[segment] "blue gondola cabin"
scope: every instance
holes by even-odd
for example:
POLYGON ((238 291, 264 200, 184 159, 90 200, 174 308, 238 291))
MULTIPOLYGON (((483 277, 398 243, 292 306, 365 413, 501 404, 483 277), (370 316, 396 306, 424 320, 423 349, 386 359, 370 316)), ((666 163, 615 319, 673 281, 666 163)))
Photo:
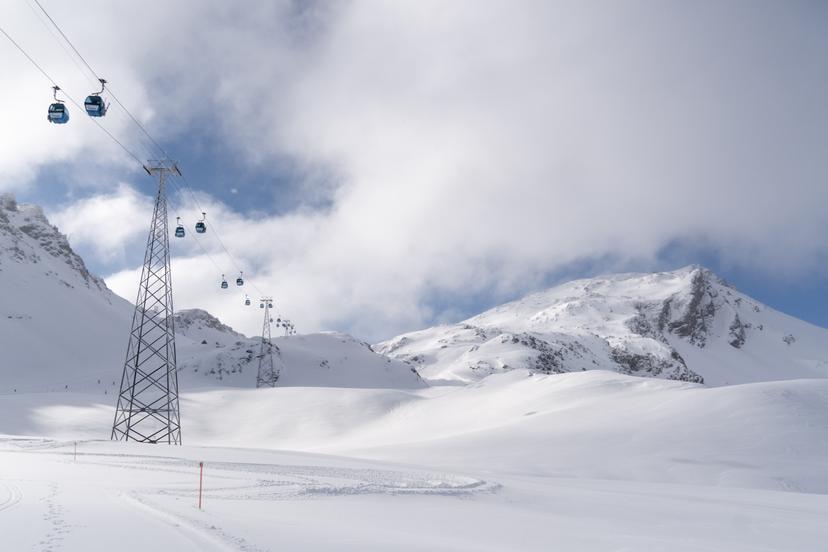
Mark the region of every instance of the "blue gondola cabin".
POLYGON ((87 114, 91 117, 104 117, 107 111, 107 106, 101 96, 95 95, 90 95, 85 99, 84 106, 87 114))
POLYGON ((59 102, 50 105, 47 118, 50 123, 57 124, 66 124, 69 120, 69 113, 64 104, 59 102))

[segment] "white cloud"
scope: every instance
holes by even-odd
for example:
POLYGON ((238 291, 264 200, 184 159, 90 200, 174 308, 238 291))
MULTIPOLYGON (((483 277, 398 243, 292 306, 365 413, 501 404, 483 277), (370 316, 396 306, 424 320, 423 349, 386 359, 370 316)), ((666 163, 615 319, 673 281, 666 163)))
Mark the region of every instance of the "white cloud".
MULTIPOLYGON (((660 249, 676 240, 699 240, 719 249, 728 260, 767 271, 810 271, 828 258, 824 151, 828 142, 825 8, 806 3, 653 4, 621 1, 600 8, 584 3, 421 2, 249 3, 242 11, 231 5, 121 3, 75 17, 68 6, 55 6, 59 20, 71 22, 82 48, 116 71, 130 102, 166 136, 198 132, 200 116, 215 117, 230 154, 264 166, 281 155, 337 176, 337 186, 324 190, 332 202, 324 210, 248 220, 218 204, 208 208, 227 244, 262 287, 273 292, 302 329, 344 326, 364 336, 377 336, 416 326, 453 308, 431 301, 432 296, 490 294, 501 298, 532 287, 543 275, 584 259, 652 262, 660 249)), ((176 276, 178 306, 205 306, 251 333, 257 325, 213 289, 217 269, 206 259, 191 258, 176 276)), ((57 146, 25 122, 43 107, 10 122, 25 135, 20 145, 7 137, 0 159, 6 170, 28 171, 57 146)), ((69 158, 90 147, 92 135, 62 142, 57 154, 69 158)), ((12 102, 16 90, 33 86, 29 80, 2 89, 0 101, 12 102)), ((112 253, 115 243, 102 243, 101 255, 112 253)))
POLYGON ((61 211, 49 214, 50 220, 65 234, 74 246, 90 247, 100 259, 109 262, 127 257, 125 247, 139 247, 146 241, 147 225, 151 217, 153 206, 152 198, 139 193, 129 186, 122 183, 111 193, 97 195, 75 202, 61 211))

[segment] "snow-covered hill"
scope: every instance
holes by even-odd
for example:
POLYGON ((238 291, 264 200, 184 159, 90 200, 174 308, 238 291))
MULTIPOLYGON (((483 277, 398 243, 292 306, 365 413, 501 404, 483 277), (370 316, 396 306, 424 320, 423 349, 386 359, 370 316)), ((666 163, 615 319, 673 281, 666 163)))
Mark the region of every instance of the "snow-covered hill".
POLYGON ((376 351, 412 363, 425 378, 435 380, 476 381, 491 374, 517 368, 526 368, 547 374, 596 369, 612 370, 628 374, 681 380, 716 385, 798 378, 828 377, 828 331, 773 310, 743 294, 707 269, 691 266, 672 272, 649 274, 621 274, 570 282, 495 308, 457 324, 445 325, 405 334, 375 346, 376 351))
MULTIPOLYGON (((0 394, 60 391, 82 391, 109 395, 117 393, 134 306, 111 292, 102 280, 89 272, 81 258, 72 250, 66 237, 47 220, 41 208, 34 205, 18 204, 10 194, 0 195, 0 357, 0 394)), ((425 385, 408 364, 375 354, 369 346, 344 334, 317 334, 308 336, 277 337, 273 340, 277 366, 281 371, 278 385, 420 388, 425 385)), ((182 390, 213 386, 255 387, 261 339, 243 336, 202 309, 178 311, 175 318, 180 386, 182 390)), ((261 316, 256 308, 250 315, 261 316)))
MULTIPOLYGON (((412 390, 317 387, 278 387, 274 389, 205 389, 182 395, 182 432, 185 444, 195 445, 304 451, 412 463, 446 469, 536 477, 602 479, 822 493, 828 493, 828 472, 824 467, 828 444, 824 429, 828 423, 828 380, 791 380, 716 387, 597 371, 547 375, 517 369, 465 386, 443 386, 412 390)), ((113 406, 99 403, 100 397, 70 393, 5 396, 0 401, 0 434, 37 435, 63 439, 102 439, 110 434, 113 406)))
POLYGON ((0 366, 0 389, 5 392, 11 389, 45 385, 50 382, 61 387, 74 383, 88 385, 102 377, 116 379, 117 365, 123 362, 127 334, 132 314, 131 305, 110 291, 101 280, 89 273, 82 259, 73 252, 65 236, 50 224, 39 207, 32 205, 18 205, 11 195, 1 195, 0 200, 0 334, 1 361, 0 366))
MULTIPOLYGON (((346 334, 335 332, 325 332, 273 338, 274 364, 279 373, 278 386, 418 389, 427 386, 415 369, 406 363, 377 354, 368 345, 346 334)), ((194 388, 222 386, 248 387, 255 383, 262 339, 241 337, 224 344, 220 339, 182 341, 178 356, 179 376, 183 388, 194 388)))

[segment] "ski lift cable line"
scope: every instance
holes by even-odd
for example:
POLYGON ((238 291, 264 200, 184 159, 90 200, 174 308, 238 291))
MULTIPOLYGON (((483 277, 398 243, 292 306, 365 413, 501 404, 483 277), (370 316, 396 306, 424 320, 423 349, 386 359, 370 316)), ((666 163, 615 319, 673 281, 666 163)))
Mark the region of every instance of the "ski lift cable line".
MULTIPOLYGON (((238 272, 243 272, 242 267, 234 255, 228 249, 221 238, 219 233, 215 226, 215 223, 211 223, 212 232, 220 246, 224 251, 238 272)), ((184 176, 175 174, 174 177, 179 178, 184 187, 187 191, 200 212, 204 212, 204 210, 199 202, 195 193, 184 176)), ((260 294, 264 295, 262 291, 255 284, 252 280, 248 280, 250 283, 260 294)))
MULTIPOLYGON (((179 176, 177 173, 173 173, 170 181, 182 197, 184 196, 182 186, 186 189, 199 211, 204 212, 194 192, 187 182, 183 174, 179 176), (180 180, 180 185, 176 181, 176 179, 180 180)), ((218 232, 215 228, 213 223, 209 223, 213 229, 210 233, 214 235, 221 248, 227 256, 231 263, 239 273, 243 272, 242 266, 235 257, 230 252, 221 239, 218 232)), ((251 285, 260 295, 264 295, 261 289, 257 286, 253 280, 248 277, 244 281, 251 285)), ((209 255, 203 247, 202 248, 205 254, 209 255)))
MULTIPOLYGON (((94 76, 97 81, 101 81, 101 78, 71 41, 61 28, 39 1, 40 0, 32 0, 40 9, 90 72, 94 76)), ((171 158, 164 149, 120 100, 111 87, 107 87, 108 94, 124 111, 134 123, 158 149, 167 159, 171 158)))
MULTIPOLYGON (((42 75, 58 89, 60 88, 54 78, 16 41, 6 32, 4 28, 0 27, 0 31, 24 56, 42 75)), ((139 166, 145 169, 145 165, 138 157, 107 129, 99 123, 95 118, 91 120, 112 140, 125 152, 137 162, 139 166)), ((220 267, 196 237, 196 243, 204 252, 217 269, 221 271, 220 267)), ((83 109, 77 101, 64 91, 64 93, 72 104, 77 108, 82 111, 83 109)), ((222 247, 235 264, 235 259, 229 252, 223 242, 218 238, 222 247)), ((190 194, 197 204, 197 199, 191 188, 184 182, 190 194)), ((262 292, 251 280, 250 283, 257 291, 262 292)), ((145 145, 139 142, 140 145, 146 149, 145 145)), ((154 140, 152 141, 163 151, 154 140)), ((147 134, 152 139, 153 138, 147 134)))
MULTIPOLYGON (((40 9, 90 72, 96 79, 101 80, 98 74, 75 46, 65 33, 40 2, 39 0, 32 0, 40 9)), ((119 105, 135 124, 153 144, 165 158, 170 159, 172 158, 160 144, 117 97, 110 86, 108 90, 110 97, 119 105)), ((211 224, 214 227, 212 232, 215 236, 219 244, 238 271, 242 272, 241 265, 228 249, 221 238, 215 226, 211 224)), ((184 186, 200 212, 204 212, 193 190, 186 178, 182 174, 180 177, 184 186)), ((261 292, 252 280, 251 284, 256 290, 261 292)))
MULTIPOLYGON (((228 272, 224 270, 208 251, 201 242, 201 241, 196 234, 192 234, 198 246, 211 263, 215 266, 219 273, 223 274, 227 274, 228 272)), ((180 195, 184 196, 180 186, 176 182, 174 178, 168 180, 180 195)), ((265 295, 257 285, 247 277, 246 283, 250 284, 261 296, 265 295)), ((232 260, 233 258, 225 248, 225 251, 232 260)), ((241 274, 242 270, 237 265, 236 267, 241 274)))
MULTIPOLYGON (((57 23, 38 0, 33 0, 45 15, 82 62, 97 80, 101 80, 99 76, 63 31, 57 23)), ((111 98, 120 106, 133 122, 147 137, 166 158, 171 158, 164 149, 120 100, 110 86, 107 90, 111 98)))
MULTIPOLYGON (((72 104, 81 111, 85 110, 77 101, 64 90, 60 88, 56 81, 30 56, 22 46, 17 42, 0 26, 0 31, 42 74, 48 80, 56 87, 63 92, 72 104)), ((97 120, 91 119, 97 126, 125 152, 131 157, 143 168, 144 164, 139 157, 128 148, 97 120)))
POLYGON ((100 80, 99 76, 75 47, 65 34, 60 27, 49 14, 38 0, 33 0, 54 26, 67 43, 77 55, 84 64, 95 77, 96 79, 100 80))
MULTIPOLYGON (((90 72, 99 81, 100 77, 61 28, 44 7, 39 0, 32 0, 40 9, 90 72)), ((108 91, 114 102, 116 102, 163 155, 168 159, 172 158, 160 144, 138 120, 132 114, 123 104, 109 86, 108 91)), ((218 232, 214 229, 215 236, 220 245, 236 267, 241 273, 241 268, 239 263, 229 251, 220 237, 218 232)), ((181 175, 181 178, 188 192, 192 198, 199 211, 204 212, 185 176, 181 175)))
MULTIPOLYGON (((145 163, 134 153, 128 148, 96 119, 90 118, 91 121, 95 124, 116 143, 129 155, 137 162, 140 168, 145 169, 145 163)), ((83 111, 83 106, 67 94, 67 96, 73 104, 78 110, 83 111)))
MULTIPOLYGON (((93 76, 100 82, 101 78, 53 18, 38 0, 32 0, 40 9, 49 21, 93 76)), ((132 121, 165 158, 172 159, 169 154, 144 126, 120 100, 110 87, 107 87, 109 95, 123 110, 132 121)), ((94 123, 144 168, 144 163, 110 132, 93 118, 94 123)), ((215 236, 217 241, 222 249, 239 272, 243 272, 240 264, 225 245, 218 232, 214 227, 212 232, 215 236)), ((3 30, 8 39, 57 87, 57 83, 3 30)), ((182 183, 198 209, 203 211, 195 193, 186 178, 181 174, 182 183)), ((214 265, 219 269, 218 265, 196 237, 197 244, 205 253, 214 265)), ((260 288, 253 281, 248 278, 250 285, 260 293, 264 295, 260 288)), ((69 98, 75 106, 81 109, 80 105, 67 94, 69 98)), ((138 143, 144 150, 148 149, 142 142, 138 143)), ((53 37, 57 42, 57 37, 50 31, 53 37)), ((68 53, 58 40, 59 45, 68 53)), ((39 18, 44 26, 46 22, 39 18)), ((80 66, 73 62, 80 71, 80 66)))
MULTIPOLYGON (((81 74, 88 78, 96 85, 100 84, 100 79, 94 71, 85 61, 71 42, 45 10, 38 2, 39 12, 33 3, 37 0, 26 0, 27 5, 43 26, 81 74), (79 57, 86 67, 85 69, 78 61, 79 57), (72 52, 66 45, 71 46, 72 52), (60 32, 60 37, 55 31, 60 32)), ((116 109, 115 113, 120 116, 122 121, 125 113, 161 152, 163 150, 121 102, 109 87, 107 87, 108 95, 120 106, 124 113, 120 113, 116 109)), ((157 155, 139 139, 138 144, 148 159, 157 155)))
POLYGON ((58 86, 52 77, 30 56, 2 27, 0 27, 0 31, 30 62, 55 86, 58 86))
MULTIPOLYGON (((214 259, 203 245, 197 236, 193 235, 194 240, 198 246, 204 254, 216 268, 220 273, 227 273, 214 259)), ((181 190, 172 178, 168 180, 175 188, 181 195, 181 190)))
POLYGON ((209 253, 197 237, 194 236, 195 241, 198 246, 204 254, 216 268, 220 272, 218 273, 226 274, 223 268, 219 266, 219 265, 209 253))
MULTIPOLYGON (((65 44, 55 32, 54 28, 47 22, 42 13, 43 12, 37 10, 31 0, 26 0, 27 5, 32 12, 41 24, 49 33, 66 55, 67 57, 80 72, 84 73, 83 67, 78 62, 75 56, 73 56, 65 44)), ((99 82, 95 79, 95 85, 99 82)))

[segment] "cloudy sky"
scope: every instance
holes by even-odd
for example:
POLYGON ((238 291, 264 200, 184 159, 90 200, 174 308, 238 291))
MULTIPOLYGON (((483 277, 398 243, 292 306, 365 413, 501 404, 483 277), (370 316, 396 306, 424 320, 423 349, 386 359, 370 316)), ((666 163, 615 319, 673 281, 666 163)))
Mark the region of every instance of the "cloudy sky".
MULTIPOLYGON (((181 168, 233 259, 227 256, 211 230, 198 245, 191 237, 173 242, 176 308, 204 307, 247 334, 259 331, 259 312, 242 307, 243 293, 218 289, 222 271, 231 279, 240 266, 252 284, 245 292, 270 294, 301 331, 340 329, 372 341, 442 321, 455 321, 490 306, 567 279, 609 272, 671 269, 695 262, 707 265, 765 303, 821 325, 828 325, 828 107, 828 3, 816 1, 429 1, 72 1, 40 0, 82 54, 181 168)), ((52 85, 0 35, 0 111, 0 190, 13 191, 20 200, 40 203, 90 265, 117 293, 134 298, 154 183, 131 158, 75 108, 68 126, 48 125, 44 119, 52 85)), ((94 90, 94 79, 42 19, 31 0, 0 1, 0 24, 75 99, 94 90)), ((102 124, 141 159, 159 154, 117 105, 102 124)), ((199 214, 192 197, 172 188, 170 213, 192 227, 199 214)))

